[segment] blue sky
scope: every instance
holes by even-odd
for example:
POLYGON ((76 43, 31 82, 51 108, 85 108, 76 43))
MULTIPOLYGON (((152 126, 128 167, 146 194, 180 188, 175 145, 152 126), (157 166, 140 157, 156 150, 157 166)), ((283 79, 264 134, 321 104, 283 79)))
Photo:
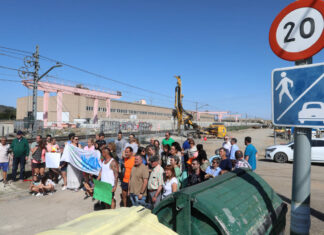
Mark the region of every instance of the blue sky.
MULTIPOLYGON (((0 46, 33 51, 37 43, 40 48, 40 54, 114 79, 163 94, 165 97, 118 84, 66 67, 56 69, 50 74, 61 79, 112 90, 123 91, 123 100, 134 101, 142 98, 155 105, 173 107, 174 90, 176 83, 175 75, 182 75, 185 110, 195 109, 195 102, 199 102, 199 106, 209 103, 209 106, 201 108, 216 111, 223 110, 270 119, 271 115, 271 71, 276 68, 293 66, 293 62, 285 61, 279 58, 271 51, 268 41, 268 35, 271 24, 276 16, 284 7, 293 2, 285 0, 261 1, 254 0, 248 1, 202 1, 176 1, 172 0, 138 1, 131 0, 117 1, 11 1, 2 1, 0 13, 0 46)), ((0 104, 16 106, 16 98, 32 94, 27 89, 18 83, 1 81, 0 104)), ((4 51, 0 47, 0 65, 16 68, 23 67, 22 56, 18 55, 14 58, 1 55, 4 51)), ((0 68, 0 78, 19 80, 15 72, 0 68)), ((46 71, 53 63, 41 59, 41 71, 46 71)), ((314 63, 324 61, 323 51, 313 57, 314 63)), ((56 78, 49 78, 56 82, 56 78)))

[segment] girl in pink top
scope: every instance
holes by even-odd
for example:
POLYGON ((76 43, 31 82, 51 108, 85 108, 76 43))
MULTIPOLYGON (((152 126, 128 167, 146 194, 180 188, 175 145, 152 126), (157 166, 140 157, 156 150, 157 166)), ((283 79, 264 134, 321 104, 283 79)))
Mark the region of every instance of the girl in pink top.
POLYGON ((90 150, 88 151, 93 150, 95 150, 94 141, 91 137, 89 140, 88 138, 88 146, 86 146, 85 145, 84 150, 90 150))

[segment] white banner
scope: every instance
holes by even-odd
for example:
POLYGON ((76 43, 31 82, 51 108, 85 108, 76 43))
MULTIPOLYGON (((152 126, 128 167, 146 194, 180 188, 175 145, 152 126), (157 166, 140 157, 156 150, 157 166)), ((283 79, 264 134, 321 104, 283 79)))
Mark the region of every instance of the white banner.
POLYGON ((59 168, 60 163, 60 159, 61 155, 60 153, 56 153, 48 152, 45 154, 45 158, 46 168, 59 168))
POLYGON ((69 163, 79 170, 90 174, 97 175, 98 175, 101 168, 100 162, 100 158, 101 154, 100 151, 96 150, 91 151, 78 148, 70 144, 67 144, 64 149, 64 151, 61 160, 69 163))

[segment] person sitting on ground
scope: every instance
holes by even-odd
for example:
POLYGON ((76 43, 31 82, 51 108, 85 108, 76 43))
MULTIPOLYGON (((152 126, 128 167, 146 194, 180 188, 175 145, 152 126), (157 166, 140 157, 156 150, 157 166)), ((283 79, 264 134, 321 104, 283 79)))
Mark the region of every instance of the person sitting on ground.
POLYGON ((223 174, 227 172, 230 172, 232 169, 232 163, 230 159, 228 157, 227 159, 226 153, 226 149, 223 147, 222 146, 219 150, 219 152, 221 159, 219 166, 222 170, 221 169, 221 174, 223 174))
POLYGON ((0 148, 0 170, 2 170, 3 182, 5 184, 7 184, 7 173, 9 166, 9 158, 10 146, 11 145, 7 144, 7 139, 6 137, 2 137, 1 139, 0 148))
POLYGON ((175 175, 175 171, 173 167, 171 165, 167 165, 165 169, 165 177, 164 181, 163 186, 162 200, 169 195, 177 191, 178 189, 178 181, 175 175))
POLYGON ((159 163, 159 157, 157 156, 151 156, 149 160, 150 163, 152 168, 152 171, 149 178, 148 185, 148 190, 150 198, 151 206, 153 208, 157 206, 161 199, 161 194, 163 187, 163 175, 164 171, 160 164, 159 163))
POLYGON ((244 159, 244 156, 242 151, 241 150, 237 150, 235 153, 236 162, 235 169, 240 168, 252 169, 251 165, 244 159))
POLYGON ((219 175, 221 171, 221 170, 220 166, 219 168, 220 160, 219 158, 215 158, 212 160, 212 165, 210 166, 208 166, 207 170, 206 168, 206 173, 205 177, 206 179, 213 178, 219 175))
POLYGON ((205 179, 205 172, 201 171, 199 162, 197 158, 196 158, 194 159, 193 159, 191 164, 192 170, 188 177, 188 186, 190 186, 203 182, 205 179))
POLYGON ((198 156, 197 158, 201 166, 200 167, 202 171, 206 171, 207 168, 210 164, 207 158, 207 155, 204 149, 203 150, 203 145, 201 144, 197 144, 198 156))
POLYGON ((127 207, 127 202, 128 186, 132 169, 134 166, 135 162, 135 158, 133 154, 133 150, 132 147, 126 147, 123 157, 124 159, 124 163, 125 171, 123 179, 121 183, 122 193, 122 198, 123 206, 126 207, 127 207))
POLYGON ((146 155, 146 151, 145 147, 141 147, 143 146, 139 147, 137 152, 136 155, 140 155, 142 159, 142 163, 145 165, 147 165, 146 155))
MULTIPOLYGON (((167 164, 168 166, 169 157, 172 156, 170 152, 171 148, 169 145, 165 145, 164 147, 163 145, 163 152, 161 154, 161 165, 164 169, 167 164)), ((170 165, 170 162, 169 163, 170 165)))
POLYGON ((84 181, 83 183, 85 191, 85 195, 87 195, 83 198, 86 199, 89 197, 92 197, 93 196, 94 188, 93 176, 91 175, 89 175, 88 181, 84 181))
POLYGON ((41 183, 40 187, 42 188, 43 194, 47 194, 47 192, 50 196, 55 190, 55 184, 49 174, 45 174, 45 176, 41 178, 41 183))
POLYGON ((40 187, 41 183, 39 176, 35 174, 32 178, 32 182, 31 182, 29 187, 30 193, 31 193, 36 196, 41 196, 41 195, 43 192, 42 187, 40 187))
POLYGON ((149 207, 148 206, 146 202, 147 191, 147 187, 149 175, 149 171, 147 167, 143 164, 142 163, 142 159, 141 155, 137 154, 135 156, 135 161, 133 169, 132 167, 129 183, 128 191, 128 195, 130 198, 133 206, 136 206, 141 205, 145 207, 149 207))
POLYGON ((173 168, 175 172, 175 177, 177 178, 178 182, 178 190, 181 186, 181 177, 182 173, 179 166, 180 159, 176 156, 171 156, 170 159, 170 164, 173 168))

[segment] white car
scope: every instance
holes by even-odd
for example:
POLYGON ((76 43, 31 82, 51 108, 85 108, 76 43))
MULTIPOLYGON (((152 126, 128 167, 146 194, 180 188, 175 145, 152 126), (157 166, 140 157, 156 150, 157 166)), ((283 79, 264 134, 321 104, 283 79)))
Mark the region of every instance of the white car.
MULTIPOLYGON (((293 161, 294 143, 295 142, 292 142, 285 145, 277 145, 271 146, 266 148, 265 153, 265 158, 268 159, 274 160, 276 162, 280 163, 284 163, 288 161, 293 161)), ((323 162, 324 164, 324 138, 314 138, 316 139, 312 139, 311 156, 312 157, 311 161, 314 162, 323 162)))
POLYGON ((298 114, 298 119, 302 124, 306 121, 320 121, 324 122, 324 103, 320 102, 306 102, 305 104, 304 102, 302 109, 298 114))

